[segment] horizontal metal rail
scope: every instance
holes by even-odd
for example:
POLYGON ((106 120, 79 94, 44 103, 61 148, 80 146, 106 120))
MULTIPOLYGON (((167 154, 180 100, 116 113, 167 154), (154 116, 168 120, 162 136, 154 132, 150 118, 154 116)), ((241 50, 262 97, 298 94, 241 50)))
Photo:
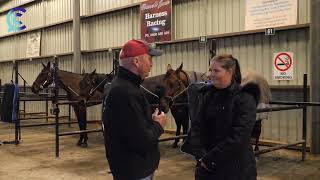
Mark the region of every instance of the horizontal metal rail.
MULTIPOLYGON (((18 127, 32 127, 47 126, 51 126, 56 125, 55 121, 54 123, 47 123, 33 124, 21 125, 19 126, 18 124, 18 127)), ((75 121, 71 121, 69 122, 63 122, 57 123, 60 125, 76 124, 79 122, 75 121)), ((87 121, 88 125, 90 123, 97 123, 101 121, 96 120, 94 121, 87 121)))
POLYGON ((281 145, 276 146, 261 150, 257 151, 254 152, 255 155, 258 155, 270 152, 281 149, 284 149, 285 148, 294 146, 305 143, 305 140, 301 140, 303 141, 299 141, 294 143, 289 144, 281 145))
POLYGON ((92 100, 88 101, 84 102, 86 101, 68 101, 55 103, 58 105, 62 105, 77 104, 78 103, 83 104, 98 103, 102 103, 102 100, 92 100))
POLYGON ((285 105, 298 105, 313 106, 320 106, 320 102, 301 102, 285 101, 272 101, 268 104, 272 104, 285 105))
MULTIPOLYGON (((34 120, 43 119, 47 119, 45 118, 52 119, 56 117, 52 116, 43 116, 41 117, 33 117, 21 118, 17 119, 21 121, 30 120, 34 120)), ((62 117, 58 117, 61 118, 68 117, 66 116, 60 116, 62 117)))
POLYGON ((180 136, 176 136, 163 138, 158 139, 158 142, 163 142, 173 140, 185 138, 188 136, 186 135, 178 135, 180 136))
MULTIPOLYGON (((46 112, 35 112, 31 113, 21 113, 18 115, 39 115, 46 114, 46 112)), ((25 110, 20 110, 20 112, 25 112, 25 110)))
POLYGON ((63 136, 74 135, 84 133, 89 133, 98 132, 102 132, 102 129, 97 129, 95 130, 85 130, 79 131, 67 132, 58 134, 58 136, 63 136))

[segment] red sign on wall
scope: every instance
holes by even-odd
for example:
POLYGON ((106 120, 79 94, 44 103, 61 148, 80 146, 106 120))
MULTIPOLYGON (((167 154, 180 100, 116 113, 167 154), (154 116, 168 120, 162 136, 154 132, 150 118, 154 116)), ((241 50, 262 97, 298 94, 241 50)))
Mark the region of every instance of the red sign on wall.
POLYGON ((141 38, 145 40, 150 43, 156 42, 171 41, 171 14, 172 4, 171 0, 151 0, 141 3, 140 9, 141 27, 141 38))

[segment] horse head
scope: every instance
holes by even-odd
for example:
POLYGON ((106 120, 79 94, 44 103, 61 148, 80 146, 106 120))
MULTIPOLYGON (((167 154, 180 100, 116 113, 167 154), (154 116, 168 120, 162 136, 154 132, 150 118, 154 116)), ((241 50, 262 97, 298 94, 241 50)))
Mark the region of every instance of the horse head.
POLYGON ((35 81, 33 83, 31 87, 32 92, 36 94, 40 93, 38 92, 46 88, 51 84, 53 83, 53 71, 51 67, 50 66, 50 62, 48 62, 47 65, 46 65, 42 63, 43 67, 42 71, 40 73, 37 77, 35 81))
POLYGON ((170 100, 166 98, 166 88, 164 85, 162 79, 163 81, 164 74, 160 75, 159 75, 147 78, 144 80, 140 87, 141 91, 144 95, 150 104, 154 107, 160 108, 158 109, 163 112, 166 113, 169 111, 170 100))
POLYGON ((100 91, 102 94, 104 90, 104 86, 107 82, 111 82, 114 77, 114 76, 112 73, 112 72, 108 74, 104 74, 96 73, 96 70, 92 71, 94 72, 89 73, 85 73, 83 74, 83 78, 80 82, 79 84, 80 88, 80 95, 87 98, 88 100, 96 91, 100 91))
POLYGON ((175 70, 173 70, 170 64, 168 64, 166 73, 163 80, 166 87, 166 96, 170 97, 174 99, 184 93, 189 85, 189 77, 187 73, 182 69, 183 67, 183 63, 181 63, 181 65, 175 70))
POLYGON ((80 82, 79 84, 80 88, 80 95, 83 96, 88 96, 90 92, 94 87, 96 83, 96 70, 92 71, 94 72, 89 73, 85 73, 84 70, 82 72, 83 78, 80 82))

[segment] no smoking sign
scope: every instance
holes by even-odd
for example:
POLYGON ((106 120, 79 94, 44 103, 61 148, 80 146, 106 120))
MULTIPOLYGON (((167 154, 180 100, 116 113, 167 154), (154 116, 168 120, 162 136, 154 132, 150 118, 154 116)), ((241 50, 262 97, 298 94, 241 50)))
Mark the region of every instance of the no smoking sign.
POLYGON ((273 63, 274 71, 273 76, 275 80, 293 80, 293 53, 291 52, 277 52, 279 53, 274 53, 273 63))

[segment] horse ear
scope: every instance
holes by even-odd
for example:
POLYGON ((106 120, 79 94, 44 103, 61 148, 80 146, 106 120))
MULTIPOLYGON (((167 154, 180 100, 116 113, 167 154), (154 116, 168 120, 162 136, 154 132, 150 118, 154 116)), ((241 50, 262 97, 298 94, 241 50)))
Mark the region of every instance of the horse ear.
POLYGON ((170 70, 172 70, 172 68, 170 64, 168 64, 167 67, 167 71, 170 70))
POLYGON ((83 68, 82 70, 82 74, 85 74, 85 69, 83 68))
POLYGON ((96 74, 96 69, 94 69, 95 70, 91 73, 92 75, 96 74))
POLYGON ((182 70, 183 66, 183 61, 177 70, 179 70, 177 71, 182 70))
POLYGON ((44 69, 45 67, 46 69, 46 66, 42 61, 41 63, 44 69))

